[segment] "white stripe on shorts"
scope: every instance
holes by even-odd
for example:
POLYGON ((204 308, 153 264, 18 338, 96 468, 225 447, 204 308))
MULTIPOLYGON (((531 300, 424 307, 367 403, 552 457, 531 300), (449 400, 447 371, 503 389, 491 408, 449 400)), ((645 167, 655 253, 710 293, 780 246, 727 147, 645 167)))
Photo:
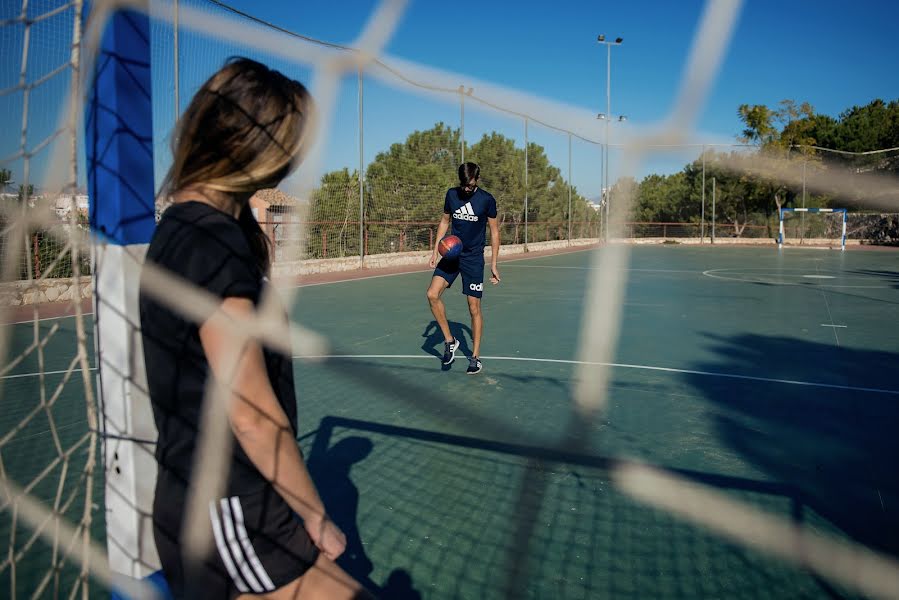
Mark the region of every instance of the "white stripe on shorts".
POLYGON ((253 592, 260 593, 266 591, 258 581, 251 567, 242 552, 238 539, 236 535, 231 513, 229 501, 223 498, 220 502, 222 510, 222 519, 224 526, 225 538, 242 576, 250 587, 253 592))
POLYGON ((239 498, 236 496, 231 498, 232 513, 237 530, 237 536, 243 548, 245 554, 249 562, 265 589, 265 591, 273 591, 275 586, 262 565, 251 543, 244 524, 244 518, 241 504, 239 498))
POLYGON ((218 552, 228 572, 239 591, 245 593, 250 591, 238 573, 233 562, 229 551, 226 546, 221 526, 216 509, 216 505, 215 501, 211 501, 209 507, 214 536, 218 552))

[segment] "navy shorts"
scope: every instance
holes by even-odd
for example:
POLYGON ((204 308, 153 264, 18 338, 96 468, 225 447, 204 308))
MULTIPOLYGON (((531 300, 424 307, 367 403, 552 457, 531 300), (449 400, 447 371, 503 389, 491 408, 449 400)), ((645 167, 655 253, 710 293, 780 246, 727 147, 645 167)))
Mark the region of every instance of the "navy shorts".
POLYGON ((478 298, 482 297, 484 286, 484 269, 485 263, 483 255, 473 257, 462 256, 456 259, 448 259, 444 258, 439 261, 434 272, 434 276, 439 276, 446 280, 451 287, 457 276, 461 273, 463 285, 463 294, 478 298))

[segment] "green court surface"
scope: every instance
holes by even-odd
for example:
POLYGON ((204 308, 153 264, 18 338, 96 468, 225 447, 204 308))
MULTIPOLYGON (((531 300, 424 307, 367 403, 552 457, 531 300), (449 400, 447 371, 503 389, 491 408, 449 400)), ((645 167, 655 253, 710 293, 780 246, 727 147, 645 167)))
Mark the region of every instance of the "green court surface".
MULTIPOLYGON (((853 592, 637 502, 613 488, 608 468, 611 459, 632 458, 658 465, 783 519, 899 557, 899 441, 895 433, 899 417, 899 252, 722 247, 636 246, 631 249, 620 339, 612 368, 607 411, 586 429, 573 427, 571 388, 591 255, 589 251, 500 263, 502 284, 484 290, 483 373, 468 377, 461 355, 449 369, 441 368, 442 339, 424 299, 431 273, 422 272, 303 287, 293 319, 331 339, 329 358, 296 358, 301 443, 330 513, 348 535, 348 548, 340 564, 369 586, 391 598, 746 598, 853 597, 853 592)), ((5 404, 0 433, 9 431, 35 402, 31 356, 3 381, 5 404)), ((471 345, 467 309, 458 283, 445 294, 449 319, 466 355, 471 345)), ((69 383, 58 419, 77 431, 84 412, 78 387, 69 383)), ((18 451, 36 464, 51 457, 47 432, 36 431, 18 451)), ((45 370, 62 370, 72 353, 51 351, 45 370)), ((16 325, 16 344, 28 344, 29 325, 16 325)))

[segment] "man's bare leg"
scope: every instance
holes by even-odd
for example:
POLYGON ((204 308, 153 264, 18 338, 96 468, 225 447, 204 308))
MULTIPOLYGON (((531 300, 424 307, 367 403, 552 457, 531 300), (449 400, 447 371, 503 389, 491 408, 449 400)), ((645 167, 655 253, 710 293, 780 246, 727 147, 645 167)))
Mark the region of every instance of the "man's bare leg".
POLYGON ((449 284, 444 278, 435 275, 427 291, 427 298, 433 315, 444 336, 446 342, 452 342, 454 338, 450 330, 446 316, 445 305, 441 299, 442 294, 447 288, 449 284))
POLYGON ((474 357, 480 357, 480 345, 483 326, 483 321, 481 311, 481 299, 473 296, 467 296, 468 304, 471 317, 472 327, 473 347, 472 352, 474 357))

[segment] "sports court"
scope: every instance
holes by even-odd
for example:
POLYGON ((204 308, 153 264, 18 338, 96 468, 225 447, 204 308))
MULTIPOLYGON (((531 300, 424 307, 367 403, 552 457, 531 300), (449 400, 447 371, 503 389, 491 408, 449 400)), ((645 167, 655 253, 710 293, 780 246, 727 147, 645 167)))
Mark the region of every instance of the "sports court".
MULTIPOLYGON (((396 598, 792 597, 853 596, 821 579, 644 505, 614 489, 607 470, 611 461, 634 458, 664 468, 815 531, 858 542, 892 556, 899 555, 899 486, 896 481, 899 332, 899 269, 894 251, 859 250, 842 252, 801 248, 641 245, 631 247, 620 339, 611 374, 608 409, 590 429, 574 434, 571 389, 591 251, 500 262, 502 284, 484 291, 483 373, 468 377, 462 356, 448 369, 441 368, 442 339, 423 298, 430 274, 426 271, 302 287, 293 320, 325 335, 335 344, 327 357, 295 357, 301 442, 327 507, 349 538, 342 565, 371 588, 396 598)), ((76 376, 53 406, 53 420, 35 418, 4 451, 5 462, 26 482, 56 457, 54 435, 68 448, 84 434, 82 383, 76 376)), ((38 393, 37 371, 56 379, 69 366, 73 319, 42 320, 41 329, 59 328, 41 352, 33 352, 1 380, 10 398, 38 393)), ((449 319, 466 355, 471 341, 467 310, 457 284, 445 294, 449 319)), ((59 471, 34 492, 50 505, 56 500, 59 471)), ((0 434, 8 436, 23 418, 11 405, 3 413, 0 434)), ((13 347, 28 346, 32 324, 16 325, 13 347)), ((18 579, 45 575, 29 571, 27 558, 13 571, 18 579)), ((103 539, 102 519, 94 519, 95 539, 103 539)), ((80 477, 83 470, 73 465, 64 477, 80 477)), ((77 499, 64 512, 81 514, 77 499)))
MULTIPOLYGON (((869 44, 839 49, 846 83, 837 87, 806 55, 756 43, 770 32, 770 10, 737 1, 670 6, 575 3, 570 13, 471 6, 497 41, 471 50, 448 32, 466 7, 389 0, 307 12, 264 1, 160 0, 94 2, 43 0, 6 5, 0 13, 0 45, 9 64, 0 76, 0 193, 1 321, 0 371, 0 598, 144 598, 162 572, 151 530, 154 440, 135 303, 144 257, 163 210, 191 186, 174 189, 181 124, 199 90, 235 56, 247 57, 307 86, 316 111, 298 110, 300 92, 277 119, 240 108, 256 135, 229 136, 238 146, 272 137, 272 123, 295 121, 296 141, 266 144, 280 157, 230 192, 250 237, 269 248, 290 319, 259 310, 249 335, 274 345, 293 340, 301 447, 329 514, 349 538, 339 564, 382 599, 899 597, 899 443, 895 432, 899 414, 899 227, 894 90, 884 85, 893 38, 881 31, 889 4, 855 14, 817 6, 822 22, 869 44), (485 289, 481 374, 465 374, 472 339, 460 281, 445 294, 451 326, 462 343, 455 365, 441 367, 442 339, 424 296, 431 277, 423 256, 441 244, 440 207, 461 163, 479 163, 482 187, 495 197, 503 244, 502 285, 485 289), (795 87, 795 73, 824 83, 795 87), (95 304, 83 319, 66 311, 95 304), (297 284, 296 273, 321 273, 297 284)), ((183 558, 194 561, 211 545, 206 510, 227 477, 228 445, 225 386, 209 387, 198 432, 200 470, 184 507, 183 558)), ((205 320, 221 303, 180 279, 147 268, 144 291, 189 321, 205 320)), ((254 552, 238 516, 227 549, 253 592, 254 552)), ((821 27, 796 33, 801 47, 819 47, 821 27)), ((224 147, 217 163, 245 170, 224 147)), ((807 15, 778 10, 783 22, 804 22, 807 15)), ((203 126, 194 139, 216 140, 203 126)), ((817 51, 820 64, 842 64, 817 51)))

